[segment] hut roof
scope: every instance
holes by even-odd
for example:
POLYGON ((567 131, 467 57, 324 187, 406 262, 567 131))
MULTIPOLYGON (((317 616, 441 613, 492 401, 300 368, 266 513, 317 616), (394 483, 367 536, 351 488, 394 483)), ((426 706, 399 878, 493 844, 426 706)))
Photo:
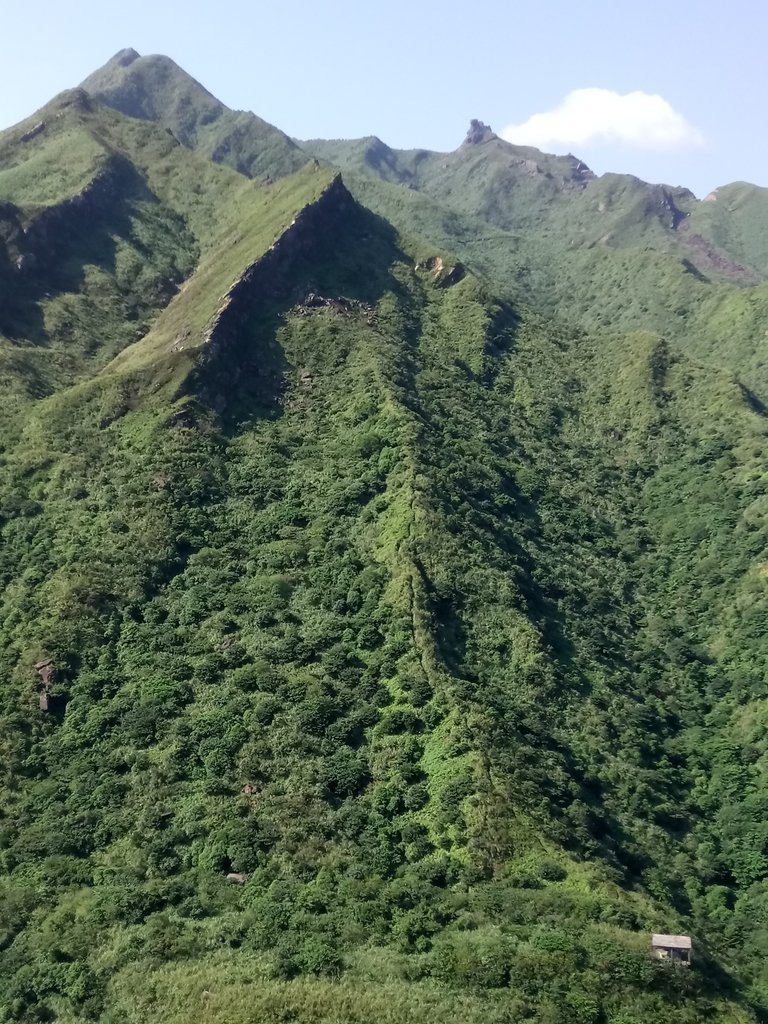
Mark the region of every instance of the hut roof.
POLYGON ((679 935, 653 934, 652 939, 652 945, 669 948, 687 949, 691 949, 692 945, 692 941, 689 936, 679 935))

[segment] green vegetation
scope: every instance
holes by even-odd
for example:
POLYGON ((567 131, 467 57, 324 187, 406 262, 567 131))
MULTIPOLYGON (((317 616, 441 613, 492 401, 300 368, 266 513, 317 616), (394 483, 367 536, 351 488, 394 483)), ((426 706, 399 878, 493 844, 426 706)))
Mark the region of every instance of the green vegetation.
POLYGON ((347 185, 358 199, 408 233, 414 230, 454 252, 491 280, 498 292, 554 318, 594 331, 656 331, 683 347, 693 357, 730 370, 768 402, 768 377, 763 352, 765 291, 757 288, 768 276, 764 225, 768 216, 767 190, 741 184, 717 190, 718 200, 698 203, 687 189, 647 184, 631 176, 610 174, 590 180, 574 158, 550 156, 496 139, 480 144, 466 144, 450 154, 391 150, 377 139, 303 143, 307 151, 343 169, 347 185))
POLYGON ((255 178, 282 176, 300 169, 306 161, 305 155, 285 134, 252 113, 229 110, 172 61, 162 56, 140 57, 134 50, 121 50, 113 59, 83 82, 82 86, 89 94, 131 117, 156 122, 169 131, 183 145, 219 163, 227 164, 243 174, 255 178))
POLYGON ((177 115, 165 85, 205 108, 215 101, 167 61, 121 53, 98 76, 113 106, 123 102, 127 72, 140 117, 132 118, 73 91, 0 139, 0 389, 0 1021, 343 1024, 465 1021, 495 1024, 749 1024, 768 1018, 766 768, 768 478, 760 337, 765 286, 692 272, 651 207, 664 190, 610 176, 577 188, 575 161, 516 153, 547 171, 512 170, 504 143, 464 147, 430 178, 430 154, 401 156, 369 139, 353 155, 388 171, 344 173, 304 161, 292 175, 279 159, 262 185, 210 159, 196 137, 178 141, 154 121, 177 115), (695 966, 678 970, 649 957, 651 931, 693 934, 695 966), (591 201, 604 202, 620 243, 563 236, 554 218, 588 234, 591 201), (515 222, 503 188, 520 174, 530 223, 515 222), (74 153, 65 174, 52 170, 62 149, 74 153))
POLYGON ((17 153, 16 158, 23 157, 18 163, 6 165, 0 173, 0 193, 5 201, 28 206, 51 206, 66 200, 78 192, 94 178, 106 155, 103 149, 92 136, 74 129, 57 131, 52 137, 30 143, 28 152, 17 153))
POLYGON ((741 182, 732 184, 718 189, 692 211, 690 230, 710 238, 736 259, 747 266, 764 269, 768 264, 768 243, 765 238, 768 227, 768 206, 766 189, 741 182))

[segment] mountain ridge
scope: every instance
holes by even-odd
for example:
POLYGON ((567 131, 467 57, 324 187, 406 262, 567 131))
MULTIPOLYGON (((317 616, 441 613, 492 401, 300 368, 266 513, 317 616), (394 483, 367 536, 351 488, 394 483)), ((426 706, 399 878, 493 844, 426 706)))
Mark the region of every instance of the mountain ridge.
MULTIPOLYGON (((243 113, 230 110, 197 81, 190 76, 169 58, 163 55, 142 56, 132 48, 124 48, 116 53, 108 62, 85 78, 80 87, 108 104, 128 104, 128 97, 121 98, 119 94, 126 88, 126 84, 116 72, 134 66, 134 71, 138 71, 137 64, 147 67, 154 65, 166 76, 183 78, 187 85, 211 101, 211 113, 218 115, 225 110, 231 113, 243 113)), ((494 141, 517 153, 543 157, 550 161, 567 161, 582 169, 588 177, 594 174, 579 157, 572 154, 557 155, 549 154, 532 146, 523 146, 506 142, 482 121, 473 118, 461 146, 494 141)), ((353 139, 321 140, 293 140, 293 144, 310 146, 317 142, 341 143, 355 143, 361 141, 353 139)), ((456 151, 404 150, 393 149, 375 136, 369 137, 393 152, 409 153, 413 152, 441 154, 456 151)), ((712 196, 719 190, 742 184, 757 189, 761 187, 745 182, 735 182, 716 186, 707 195, 712 196)), ((141 104, 141 94, 147 99, 146 88, 142 90, 140 81, 132 86, 140 95, 134 98, 141 104)), ((674 192, 685 190, 685 186, 675 186, 659 182, 659 186, 674 192)), ((628 173, 620 176, 642 181, 639 177, 628 173)), ((256 118, 262 125, 267 123, 256 118)), ((696 201, 702 203, 706 197, 696 201)))

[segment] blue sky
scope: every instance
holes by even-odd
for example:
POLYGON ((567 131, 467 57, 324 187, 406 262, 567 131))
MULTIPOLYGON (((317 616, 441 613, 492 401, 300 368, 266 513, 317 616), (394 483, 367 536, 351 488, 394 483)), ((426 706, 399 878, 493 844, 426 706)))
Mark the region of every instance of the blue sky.
POLYGON ((550 0, 546 4, 508 0, 388 0, 375 4, 353 0, 193 0, 182 5, 146 0, 117 5, 91 0, 29 0, 4 6, 0 47, 0 125, 8 126, 32 112, 59 91, 78 82, 123 47, 169 55, 231 107, 252 110, 296 137, 353 137, 376 134, 392 146, 449 150, 460 144, 470 118, 478 117, 513 139, 558 152, 573 151, 597 171, 627 171, 649 180, 688 185, 700 196, 733 179, 768 185, 768 135, 765 131, 766 76, 765 43, 768 15, 754 0, 662 3, 658 0, 550 0))

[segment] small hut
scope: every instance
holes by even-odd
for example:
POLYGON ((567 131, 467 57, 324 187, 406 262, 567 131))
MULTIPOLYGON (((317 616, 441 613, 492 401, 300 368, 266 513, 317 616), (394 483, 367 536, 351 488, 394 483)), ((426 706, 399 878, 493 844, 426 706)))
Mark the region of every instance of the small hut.
POLYGON ((679 935, 653 934, 651 942, 653 956, 657 959, 687 966, 691 964, 692 954, 692 941, 689 936, 679 935))

